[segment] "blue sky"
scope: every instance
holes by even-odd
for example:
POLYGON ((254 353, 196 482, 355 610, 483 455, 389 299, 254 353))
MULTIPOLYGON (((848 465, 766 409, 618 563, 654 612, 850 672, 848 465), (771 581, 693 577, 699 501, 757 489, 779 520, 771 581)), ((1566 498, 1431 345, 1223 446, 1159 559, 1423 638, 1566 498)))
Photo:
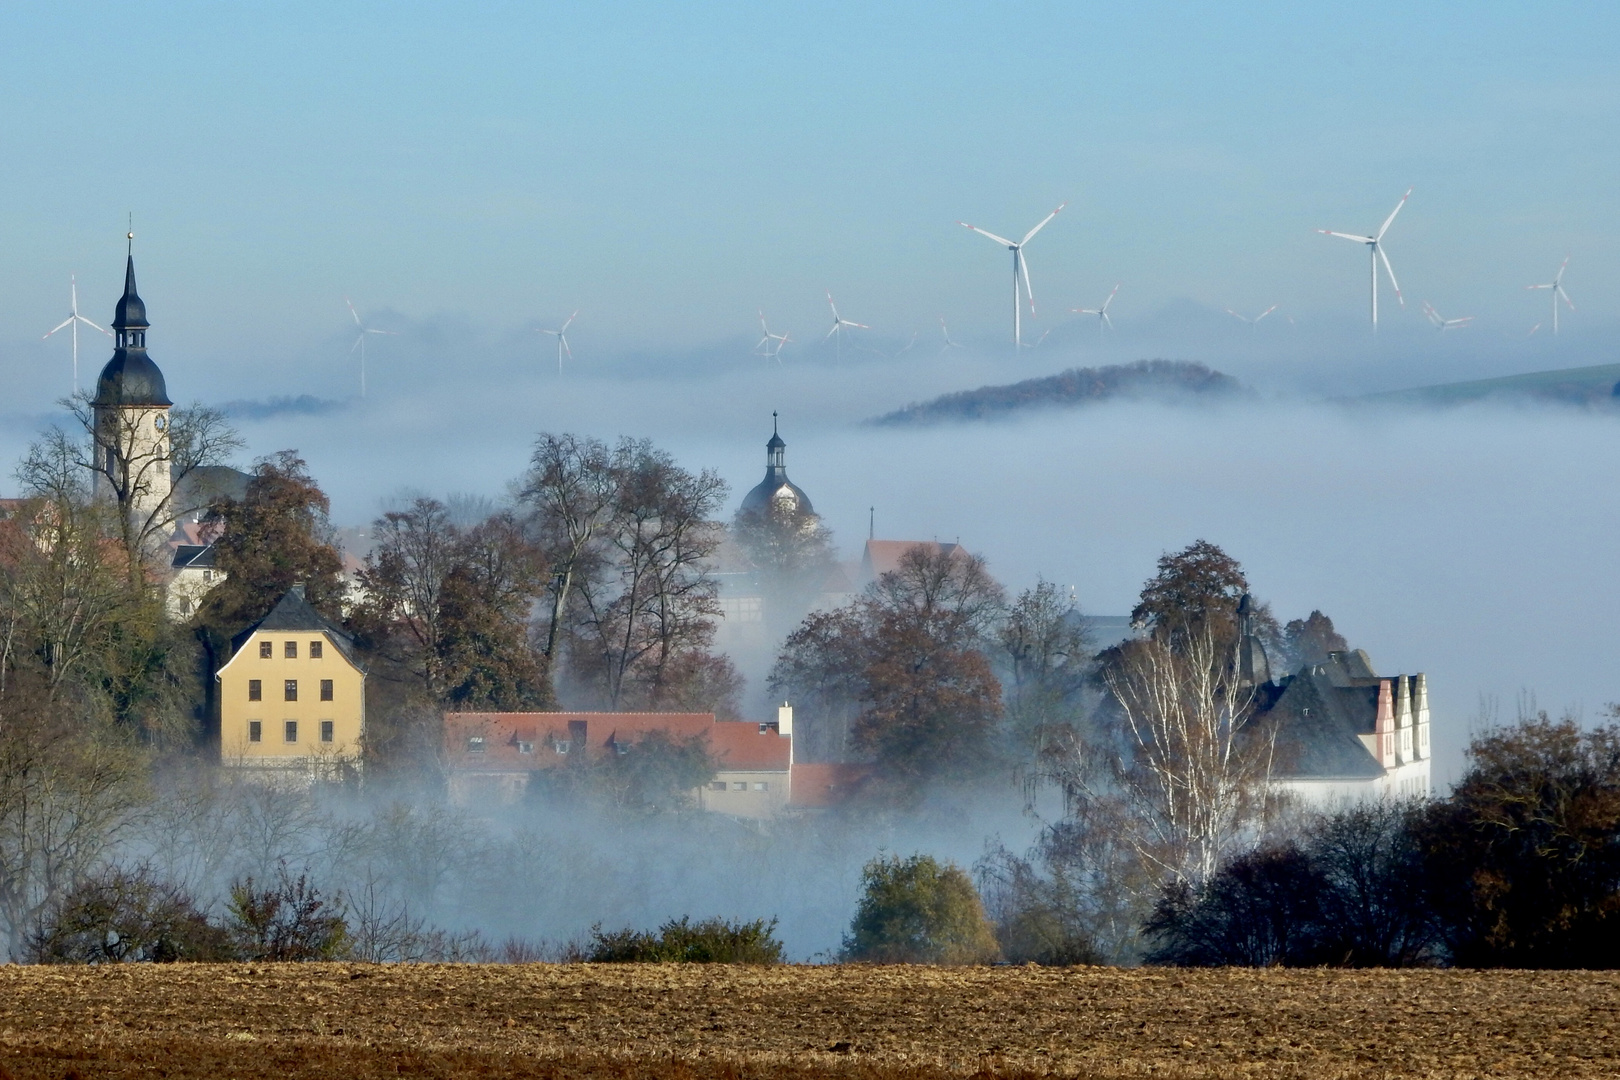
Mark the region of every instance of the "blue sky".
MULTIPOLYGON (((31 343, 61 316, 68 272, 79 271, 87 313, 102 320, 116 295, 124 212, 135 211, 142 278, 157 327, 153 348, 238 396, 289 356, 315 371, 345 365, 344 294, 385 322, 427 321, 498 352, 535 349, 533 329, 584 308, 574 341, 596 356, 677 354, 749 332, 760 304, 801 339, 819 334, 829 288, 852 317, 899 341, 948 315, 963 337, 1007 335, 1005 254, 953 224, 960 217, 1002 233, 1020 233, 1064 199, 1070 206, 1029 249, 1042 333, 1123 281, 1115 312, 1123 327, 1149 326, 1177 301, 1256 312, 1273 303, 1308 323, 1359 332, 1367 294, 1362 251, 1311 229, 1372 230, 1409 185, 1417 188, 1387 247, 1411 304, 1385 325, 1417 327, 1419 298, 1519 336, 1545 314, 1540 295, 1523 292, 1571 254, 1572 334, 1614 321, 1618 12, 1613 4, 1325 5, 1145 4, 804 4, 376 5, 10 4, 0 16, 0 135, 7 242, 0 256, 0 340, 20 360, 56 357, 31 343)), ((313 375, 276 386, 277 392, 336 392, 313 375)))

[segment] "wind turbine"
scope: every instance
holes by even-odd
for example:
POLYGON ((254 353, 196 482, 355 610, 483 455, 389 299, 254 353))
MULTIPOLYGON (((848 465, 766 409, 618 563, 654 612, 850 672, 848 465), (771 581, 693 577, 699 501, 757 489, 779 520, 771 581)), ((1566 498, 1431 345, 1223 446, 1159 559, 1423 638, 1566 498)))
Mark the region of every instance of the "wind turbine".
POLYGON ((1527 286, 1527 290, 1537 290, 1544 289, 1551 290, 1552 322, 1552 331, 1555 336, 1558 332, 1559 324, 1559 308, 1558 304, 1560 297, 1572 312, 1576 309, 1561 284, 1561 280, 1570 260, 1567 256, 1552 281, 1548 283, 1527 286))
POLYGON ((109 337, 113 336, 110 332, 79 314, 77 307, 76 286, 76 275, 70 275, 70 314, 68 318, 43 336, 42 340, 47 339, 55 333, 65 328, 70 330, 72 341, 73 373, 73 387, 75 394, 79 389, 78 367, 78 325, 82 323, 101 332, 109 337))
POLYGON ((1101 337, 1104 327, 1111 329, 1112 325, 1107 311, 1121 285, 1117 284, 1098 309, 1070 309, 1074 313, 1092 315, 1099 317, 1099 336, 1101 337))
POLYGON ((344 298, 358 329, 357 339, 351 349, 351 356, 358 350, 360 359, 360 386, 362 399, 366 396, 367 371, 366 366, 366 344, 367 335, 376 335, 399 336, 394 332, 366 327, 360 318, 351 300, 344 298))
POLYGON ((1389 261, 1382 247, 1382 239, 1409 197, 1413 189, 1409 188, 1375 235, 1371 237, 1320 229, 1316 231, 1323 234, 1342 238, 1369 245, 1371 261, 1371 321, 1375 333, 1378 321, 1378 262, 1382 260, 1398 300, 1404 308, 1404 302, 1389 261))
POLYGON ((1025 234, 1021 240, 1014 242, 965 222, 957 221, 963 227, 987 237, 1009 249, 1013 255, 1013 303, 1015 348, 1021 347, 1021 314, 1019 298, 1019 284, 1021 276, 1033 318, 1035 307, 1023 247, 1066 206, 1066 201, 1025 234))
POLYGON ((558 346, 558 365, 559 375, 562 374, 564 353, 571 360, 572 354, 566 338, 566 332, 579 313, 579 309, 576 309, 559 329, 540 329, 536 332, 552 335, 557 338, 558 346))
POLYGON ((940 323, 944 343, 940 351, 940 355, 953 348, 965 348, 965 346, 951 339, 948 332, 945 319, 941 316, 940 323))
POLYGON ((1438 331, 1442 332, 1453 329, 1464 327, 1473 320, 1473 316, 1445 319, 1429 302, 1424 301, 1422 306, 1425 314, 1438 331))
POLYGON ((827 298, 834 320, 833 325, 823 340, 836 336, 837 340, 838 359, 841 363, 842 331, 844 327, 870 329, 868 325, 843 319, 839 314, 829 290, 827 298))
POLYGON ((1226 309, 1227 313, 1243 322, 1252 326, 1257 326, 1260 321, 1270 314, 1277 310, 1278 305, 1273 305, 1251 319, 1241 314, 1230 308, 1226 309))
POLYGON ((763 335, 756 347, 756 354, 768 358, 776 358, 780 366, 780 351, 791 339, 789 334, 776 334, 770 331, 762 309, 759 309, 759 317, 763 335))

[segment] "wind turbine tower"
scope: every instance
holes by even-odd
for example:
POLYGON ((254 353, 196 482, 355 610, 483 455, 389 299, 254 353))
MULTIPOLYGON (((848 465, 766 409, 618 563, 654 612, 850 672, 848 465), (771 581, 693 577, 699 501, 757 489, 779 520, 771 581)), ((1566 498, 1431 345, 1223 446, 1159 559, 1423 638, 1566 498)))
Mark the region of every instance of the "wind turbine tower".
POLYGON ((70 315, 66 320, 41 337, 43 341, 63 329, 69 329, 72 341, 73 391, 77 393, 79 386, 78 363, 78 327, 81 323, 112 337, 111 332, 101 327, 79 313, 77 307, 76 284, 76 275, 70 275, 70 315))
POLYGON ((565 352, 569 360, 572 360, 572 354, 566 338, 566 331, 580 312, 577 308, 558 329, 540 329, 536 332, 556 336, 558 345, 558 371, 561 376, 563 369, 563 360, 565 352))
POLYGON ((1316 230, 1322 234, 1343 238, 1368 245, 1371 259, 1371 322, 1375 334, 1378 322, 1378 263, 1382 260, 1398 300, 1403 308, 1404 301, 1390 263, 1382 247, 1383 238, 1414 189, 1410 187, 1374 236, 1366 236, 1322 229, 1316 230))
POLYGON ((965 222, 958 220, 959 224, 1004 246, 1012 253, 1013 289, 1012 295, 1013 307, 1013 325, 1015 349, 1022 346, 1021 332, 1020 279, 1029 304, 1032 316, 1036 313, 1023 247, 1066 206, 1066 201, 1058 207, 1025 234, 1020 241, 1012 241, 965 222))
POLYGON ((1551 290, 1552 322, 1552 331, 1555 336, 1559 332, 1559 303, 1560 297, 1572 312, 1576 309, 1560 283, 1570 260, 1567 256, 1552 281, 1548 283, 1527 286, 1527 290, 1538 290, 1542 289, 1551 290))
POLYGON ((358 329, 357 339, 351 349, 351 356, 358 350, 360 361, 360 387, 362 399, 366 396, 367 383, 366 342, 368 335, 377 335, 398 336, 396 332, 365 327, 350 299, 344 298, 358 329))

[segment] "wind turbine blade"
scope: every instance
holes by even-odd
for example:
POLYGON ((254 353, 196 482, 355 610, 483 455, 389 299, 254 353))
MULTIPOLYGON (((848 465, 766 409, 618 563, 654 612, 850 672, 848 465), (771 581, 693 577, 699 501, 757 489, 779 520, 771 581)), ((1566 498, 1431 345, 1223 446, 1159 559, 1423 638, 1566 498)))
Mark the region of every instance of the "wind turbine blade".
POLYGON ((962 221, 958 221, 959 224, 975 232, 985 236, 1007 247, 1016 247, 1017 245, 1013 242, 997 235, 962 221))
POLYGON ((398 336, 398 332, 389 331, 378 329, 366 328, 363 333, 392 336, 398 336))
POLYGON ((862 324, 857 322, 846 320, 842 320, 843 325, 845 325, 854 328, 870 329, 871 327, 866 324, 862 324))
POLYGON ((1100 311, 1105 315, 1112 301, 1120 288, 1120 284, 1117 284, 1105 300, 1100 311))
POLYGON ((579 309, 576 309, 565 322, 561 329, 564 333, 576 318, 579 313, 579 309))
POLYGON ((1026 244, 1058 214, 1067 204, 1065 201, 1038 224, 1027 233, 1020 242, 1020 246, 1026 244))
POLYGON ((1111 329, 1112 327, 1111 320, 1106 311, 1099 312, 1102 323, 1111 329))
POLYGON ((356 339, 355 343, 351 347, 350 354, 353 355, 356 351, 361 349, 364 339, 363 335, 356 339))
POLYGON ((1375 237, 1376 240, 1382 240, 1383 236, 1393 222, 1400 211, 1403 208, 1413 189, 1409 188, 1407 192, 1403 195, 1400 201, 1380 228, 1375 237))
POLYGON ((46 339, 50 336, 59 331, 72 325, 74 321, 74 317, 70 316, 69 318, 42 336, 42 340, 46 339))
POLYGON ((82 323, 97 330, 110 337, 114 336, 110 331, 100 326, 82 315, 76 315, 72 317, 82 323))
POLYGON ((1571 257, 1566 256, 1558 271, 1555 275, 1554 284, 1560 283, 1563 275, 1567 267, 1571 257))
POLYGON ((1026 261, 1021 246, 1016 253, 1017 258, 1030 308, 1031 316, 1035 315, 1035 304, 1026 261))
POLYGON ((1099 315, 1102 313, 1097 309, 1071 309, 1071 313, 1076 313, 1090 315, 1099 315))
POLYGON ((1267 309, 1256 317, 1252 322, 1257 323, 1276 310, 1277 310, 1278 305, 1273 305, 1267 309))
POLYGON ((559 335, 559 341, 569 361, 573 359, 571 349, 565 336, 559 335))
POLYGON ((841 321, 834 324, 834 325, 823 338, 823 341, 830 339, 839 331, 843 324, 841 321))
POLYGON ((1562 298, 1571 311, 1575 310, 1575 306, 1561 285, 1555 287, 1555 295, 1562 298))
POLYGON ((1316 232, 1326 235, 1343 238, 1357 242, 1370 244, 1376 242, 1375 238, 1371 237, 1320 229, 1316 232))
POLYGON ((827 300, 832 313, 835 319, 835 325, 839 320, 839 316, 834 302, 829 290, 827 293, 827 300))
POLYGON ((1528 290, 1538 290, 1555 288, 1555 283, 1547 283, 1545 284, 1539 284, 1529 285, 1525 287, 1528 290))
POLYGON ((363 325, 354 306, 349 298, 345 297, 345 301, 357 326, 363 327, 363 325))
POLYGON ((1240 320, 1246 323, 1250 323, 1251 320, 1231 309, 1225 309, 1227 313, 1240 320))
POLYGON ((1382 246, 1378 246, 1376 250, 1385 267, 1399 302, 1404 308, 1404 298, 1402 295, 1391 266, 1382 246))

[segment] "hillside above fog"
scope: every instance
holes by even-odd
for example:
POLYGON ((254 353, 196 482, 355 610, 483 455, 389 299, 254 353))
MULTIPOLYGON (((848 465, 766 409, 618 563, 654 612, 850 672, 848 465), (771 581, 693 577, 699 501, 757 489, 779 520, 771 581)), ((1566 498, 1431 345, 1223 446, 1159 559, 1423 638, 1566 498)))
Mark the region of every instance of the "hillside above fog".
POLYGON ((1230 397, 1244 389, 1236 379, 1194 361, 1140 360, 1130 364, 1073 369, 1054 375, 946 394, 924 403, 915 403, 869 421, 874 424, 895 426, 983 419, 1054 407, 1071 407, 1121 398, 1161 400, 1195 397, 1230 397))

